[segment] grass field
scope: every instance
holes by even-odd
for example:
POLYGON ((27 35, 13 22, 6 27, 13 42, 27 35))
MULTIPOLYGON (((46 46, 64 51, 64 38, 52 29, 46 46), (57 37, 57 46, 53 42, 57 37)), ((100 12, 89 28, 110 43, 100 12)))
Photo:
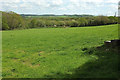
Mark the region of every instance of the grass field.
POLYGON ((103 78, 114 78, 118 76, 117 73, 117 56, 118 55, 113 52, 103 50, 105 49, 97 50, 93 47, 102 46, 104 42, 104 41, 108 40, 117 39, 118 37, 118 25, 107 25, 105 26, 85 27, 65 28, 45 28, 35 29, 19 30, 3 31, 2 34, 2 44, 3 52, 2 56, 3 68, 2 66, 3 72, 3 77, 12 78, 12 77, 21 78, 65 78, 69 77, 74 78, 85 78, 83 77, 90 78, 94 77, 98 78, 102 77, 103 78))

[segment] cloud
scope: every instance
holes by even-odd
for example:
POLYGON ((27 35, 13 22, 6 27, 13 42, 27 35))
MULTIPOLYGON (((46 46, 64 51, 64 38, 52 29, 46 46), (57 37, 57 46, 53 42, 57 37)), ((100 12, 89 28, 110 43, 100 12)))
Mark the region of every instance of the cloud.
POLYGON ((61 0, 51 0, 53 5, 59 5, 63 4, 63 1, 61 0))
MULTIPOLYGON (((48 2, 52 2, 56 4, 60 4, 64 1, 60 0, 0 0, 0 2, 44 2, 42 1, 48 2)), ((107 3, 118 3, 119 0, 66 0, 66 1, 70 2, 68 1, 75 2, 77 3, 78 2, 87 2, 100 3, 106 2, 107 3)))
POLYGON ((90 14, 108 14, 108 12, 112 14, 114 14, 115 11, 117 11, 117 6, 118 0, 13 0, 15 1, 11 0, 0 0, 0 5, 3 7, 0 7, 0 10, 14 11, 18 13, 35 13, 40 14, 49 13, 62 14, 67 13, 72 14, 74 13, 81 14, 85 13, 90 14))
POLYGON ((0 0, 0 2, 7 2, 11 3, 16 2, 21 2, 21 0, 12 0, 14 1, 10 0, 0 0))
POLYGON ((120 1, 118 0, 106 0, 107 3, 118 3, 120 1))
POLYGON ((70 0, 71 2, 76 3, 82 2, 86 2, 99 3, 118 3, 119 0, 70 0))

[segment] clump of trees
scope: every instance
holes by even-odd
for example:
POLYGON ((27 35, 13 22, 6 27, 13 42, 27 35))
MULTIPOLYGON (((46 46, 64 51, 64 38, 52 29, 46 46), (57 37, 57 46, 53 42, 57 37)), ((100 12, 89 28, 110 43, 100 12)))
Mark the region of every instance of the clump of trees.
POLYGON ((2 12, 2 29, 4 30, 8 30, 17 29, 26 28, 25 20, 19 15, 13 12, 2 12))
POLYGON ((116 24, 118 23, 118 19, 117 17, 109 16, 110 17, 106 16, 96 16, 80 17, 62 17, 58 16, 60 17, 55 16, 49 17, 50 16, 46 17, 42 16, 38 17, 40 16, 36 17, 23 17, 13 12, 2 12, 2 29, 5 30, 19 29, 32 28, 48 27, 79 27, 92 26, 105 25, 112 24, 116 24))

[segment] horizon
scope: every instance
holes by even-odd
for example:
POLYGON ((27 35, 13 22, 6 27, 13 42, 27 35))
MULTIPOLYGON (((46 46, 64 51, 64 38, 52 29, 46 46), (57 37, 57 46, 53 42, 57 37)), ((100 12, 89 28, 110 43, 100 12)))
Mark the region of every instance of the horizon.
MULTIPOLYGON (((87 14, 58 14, 46 13, 41 14, 31 13, 20 13, 14 12, 16 13, 20 15, 39 15, 37 16, 41 15, 39 16, 46 15, 53 15, 57 16, 66 15, 64 16, 68 15, 72 15, 70 16, 75 15, 83 15, 96 16, 115 16, 116 11, 114 14, 115 15, 99 15, 87 14)), ((11 11, 1 11, 4 12, 11 12, 11 11)), ((119 13, 117 13, 116 16, 119 16, 117 14, 119 13)), ((15 11, 12 11, 13 12, 15 11)))

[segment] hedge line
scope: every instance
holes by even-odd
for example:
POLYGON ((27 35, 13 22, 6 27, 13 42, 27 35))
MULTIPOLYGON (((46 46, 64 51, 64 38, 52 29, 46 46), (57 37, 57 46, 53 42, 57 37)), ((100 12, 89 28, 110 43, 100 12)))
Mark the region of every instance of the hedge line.
POLYGON ((109 16, 110 17, 106 16, 102 16, 86 17, 41 17, 29 18, 25 18, 13 12, 2 12, 2 30, 6 30, 21 29, 32 28, 47 27, 77 27, 92 26, 104 25, 111 24, 116 24, 118 22, 118 18, 117 17, 109 16))

